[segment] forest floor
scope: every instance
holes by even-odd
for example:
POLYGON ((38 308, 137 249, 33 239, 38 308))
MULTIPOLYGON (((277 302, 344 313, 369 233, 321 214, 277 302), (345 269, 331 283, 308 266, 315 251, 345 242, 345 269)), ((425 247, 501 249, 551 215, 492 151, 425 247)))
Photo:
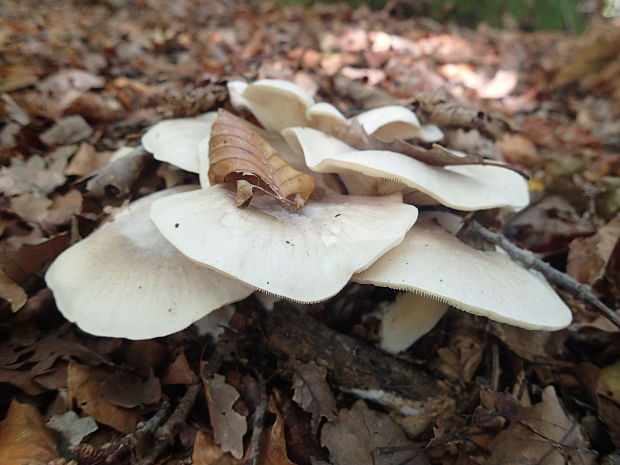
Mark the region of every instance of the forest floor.
MULTIPOLYGON (((48 264, 77 238, 86 236, 116 208, 154 191, 197 178, 175 172, 149 157, 120 181, 94 189, 91 182, 114 154, 138 145, 145 130, 162 119, 191 116, 230 105, 225 80, 273 78, 293 81, 320 101, 329 101, 347 115, 390 103, 415 104, 423 123, 438 122, 446 132, 445 144, 451 148, 506 160, 528 174, 532 205, 500 226, 507 237, 587 285, 610 309, 620 308, 620 24, 596 19, 583 34, 464 28, 423 18, 405 18, 399 1, 379 13, 340 5, 281 7, 271 3, 148 0, 91 2, 90 1, 1 1, 0 35, 0 419, 0 465, 63 463, 156 463, 308 465, 423 464, 620 464, 620 330, 587 304, 559 290, 573 312, 573 323, 561 332, 527 331, 454 310, 411 348, 396 357, 376 350, 379 305, 394 298, 395 292, 351 283, 331 301, 305 306, 284 303, 267 313, 255 296, 238 303, 224 333, 216 338, 193 327, 167 337, 140 341, 90 336, 62 318, 43 279, 48 264), (484 113, 507 122, 501 131, 485 131, 483 125, 436 119, 432 105, 445 100, 450 107, 484 113), (390 386, 398 370, 428 373, 438 392, 431 403, 417 397, 421 386, 390 386), (383 405, 360 398, 360 392, 378 387, 392 400, 383 405), (424 415, 402 415, 394 405, 415 405, 424 415), (355 356, 330 349, 354 346, 355 356)), ((477 218, 489 226, 500 227, 492 214, 477 218)))

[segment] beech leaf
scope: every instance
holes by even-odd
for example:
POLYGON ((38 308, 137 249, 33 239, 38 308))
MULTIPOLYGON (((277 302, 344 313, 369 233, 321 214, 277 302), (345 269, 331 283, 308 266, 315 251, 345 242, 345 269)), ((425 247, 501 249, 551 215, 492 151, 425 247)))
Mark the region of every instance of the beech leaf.
POLYGON ((238 205, 244 205, 250 200, 253 189, 259 188, 295 211, 304 205, 314 190, 314 180, 311 175, 297 171, 285 162, 271 146, 245 122, 228 111, 220 109, 213 125, 209 147, 210 166, 209 171, 209 180, 212 185, 223 183, 237 182, 238 196, 238 205))
POLYGON ((442 167, 450 165, 476 164, 479 165, 492 165, 514 169, 504 164, 484 159, 482 155, 451 151, 438 144, 432 144, 432 148, 428 149, 405 141, 399 138, 395 138, 389 142, 384 141, 373 135, 368 134, 357 119, 353 119, 348 126, 336 126, 330 134, 351 146, 359 150, 384 150, 403 154, 430 165, 442 167))

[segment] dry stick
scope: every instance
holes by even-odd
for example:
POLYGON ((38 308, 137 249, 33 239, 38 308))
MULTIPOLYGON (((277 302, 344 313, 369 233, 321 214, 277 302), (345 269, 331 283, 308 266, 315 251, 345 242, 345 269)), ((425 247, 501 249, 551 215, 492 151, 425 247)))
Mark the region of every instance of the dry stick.
POLYGON ((253 429, 247 455, 249 458, 246 464, 249 465, 254 465, 259 462, 259 456, 260 452, 259 448, 260 444, 260 437, 263 430, 264 417, 268 406, 268 403, 266 391, 266 384, 265 380, 261 374, 257 372, 256 374, 258 383, 258 388, 260 395, 259 403, 256 406, 253 418, 253 429))
POLYGON ((598 309, 607 319, 620 328, 620 317, 597 298, 592 293, 591 287, 579 282, 568 275, 557 270, 547 263, 538 258, 535 254, 530 251, 522 249, 511 242, 502 234, 493 232, 485 228, 475 221, 469 222, 469 231, 482 238, 504 249, 512 259, 521 263, 528 268, 534 269, 542 273, 547 279, 570 292, 573 295, 598 309))
POLYGON ((148 420, 140 424, 135 431, 126 435, 118 442, 109 444, 97 450, 93 450, 91 446, 87 444, 81 444, 75 447, 73 451, 78 458, 79 465, 97 465, 101 463, 111 463, 112 459, 127 452, 132 448, 139 437, 144 435, 151 434, 165 419, 168 415, 170 410, 170 404, 165 400, 154 415, 148 420))
POLYGON ((155 442, 152 450, 140 461, 138 465, 152 465, 164 451, 175 435, 180 425, 184 423, 201 389, 201 385, 197 378, 189 387, 177 406, 164 425, 157 429, 154 436, 155 442))

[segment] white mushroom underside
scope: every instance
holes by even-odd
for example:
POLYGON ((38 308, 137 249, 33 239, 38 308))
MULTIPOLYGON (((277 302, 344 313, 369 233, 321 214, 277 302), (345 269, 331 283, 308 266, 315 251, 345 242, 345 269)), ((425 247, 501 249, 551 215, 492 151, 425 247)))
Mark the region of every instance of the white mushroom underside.
POLYGON ((357 119, 368 134, 372 134, 380 139, 388 142, 396 138, 406 139, 413 138, 419 138, 428 142, 437 142, 443 138, 443 132, 435 125, 421 125, 415 113, 411 110, 405 107, 398 105, 390 105, 373 109, 362 113, 356 116, 357 119))
POLYGON ((406 188, 417 190, 450 208, 467 211, 500 207, 505 207, 517 210, 526 206, 530 201, 526 182, 520 175, 509 169, 495 166, 469 165, 456 165, 444 167, 432 166, 400 153, 378 150, 345 151, 348 146, 341 141, 310 128, 289 128, 282 133, 291 147, 303 152, 308 167, 314 171, 326 173, 338 173, 352 171, 372 178, 385 179, 400 183, 406 188))
POLYGON ((392 353, 403 351, 432 329, 446 312, 450 305, 422 295, 409 292, 398 294, 395 301, 390 303, 382 316, 380 334, 380 345, 382 349, 392 353))
POLYGON ((65 317, 85 331, 98 336, 123 337, 131 339, 144 339, 163 336, 183 329, 212 311, 224 305, 243 299, 252 293, 252 289, 209 269, 200 266, 187 259, 166 241, 149 219, 149 211, 153 201, 188 190, 186 186, 162 191, 134 202, 125 210, 85 239, 66 250, 53 263, 46 274, 45 279, 55 298, 58 308, 65 317))
POLYGON ((155 159, 167 162, 187 171, 197 173, 200 169, 200 165, 198 149, 200 141, 210 137, 211 127, 216 116, 217 112, 209 112, 194 118, 183 118, 167 120, 158 123, 148 130, 142 138, 142 145, 148 152, 152 153, 155 159))
POLYGON ((421 221, 408 233, 402 243, 380 258, 373 266, 353 277, 353 281, 420 293, 448 303, 457 308, 501 322, 530 329, 556 330, 566 327, 571 322, 571 312, 542 276, 521 267, 503 253, 478 251, 466 245, 440 227, 421 221))
POLYGON ((291 212, 269 197, 257 195, 248 208, 236 208, 234 195, 221 186, 174 195, 154 202, 151 211, 151 217, 159 230, 174 246, 191 259, 242 281, 255 288, 300 302, 314 302, 324 300, 334 295, 345 286, 352 274, 366 268, 387 251, 398 244, 417 219, 417 208, 402 203, 400 195, 375 198, 329 194, 319 202, 311 200, 297 212, 291 212))
POLYGON ((246 87, 241 95, 252 113, 266 130, 278 132, 287 127, 294 126, 303 126, 307 124, 306 112, 314 103, 312 97, 300 87, 287 81, 272 79, 263 79, 250 84, 246 87))

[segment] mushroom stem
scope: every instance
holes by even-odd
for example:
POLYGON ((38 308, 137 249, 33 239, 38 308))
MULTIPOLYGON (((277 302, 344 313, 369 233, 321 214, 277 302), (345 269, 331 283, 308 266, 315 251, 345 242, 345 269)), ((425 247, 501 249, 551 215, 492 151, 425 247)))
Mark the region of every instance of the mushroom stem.
POLYGON ((446 312, 450 305, 431 298, 410 292, 406 292, 397 296, 396 300, 388 306, 383 316, 380 330, 381 340, 380 345, 382 349, 392 353, 403 351, 432 329, 446 312))
POLYGON ((603 316, 615 325, 620 328, 620 317, 596 297, 592 293, 591 287, 576 280, 565 273, 558 271, 550 265, 539 258, 531 251, 522 249, 511 242, 502 234, 493 232, 485 228, 476 221, 471 221, 468 226, 468 230, 472 233, 500 247, 507 252, 512 259, 520 263, 527 268, 536 270, 541 273, 550 281, 570 292, 574 296, 591 305, 601 312, 603 316))

